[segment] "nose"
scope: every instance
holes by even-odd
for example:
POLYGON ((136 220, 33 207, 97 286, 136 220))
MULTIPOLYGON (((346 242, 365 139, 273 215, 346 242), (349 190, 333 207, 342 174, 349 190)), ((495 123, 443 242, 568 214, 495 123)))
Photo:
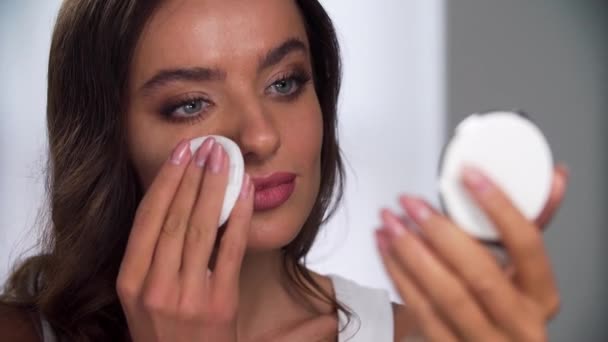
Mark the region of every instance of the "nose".
POLYGON ((237 118, 233 133, 234 139, 241 149, 245 162, 249 164, 254 163, 260 163, 271 158, 275 155, 281 144, 280 132, 274 116, 261 105, 256 103, 250 103, 246 105, 239 106, 239 110, 234 114, 237 118))

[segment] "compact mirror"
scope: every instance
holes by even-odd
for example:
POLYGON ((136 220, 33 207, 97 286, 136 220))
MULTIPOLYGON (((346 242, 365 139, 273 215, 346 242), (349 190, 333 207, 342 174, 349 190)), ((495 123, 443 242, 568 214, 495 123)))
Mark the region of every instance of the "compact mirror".
POLYGON ((540 215, 548 200, 552 184, 554 168, 552 155, 549 144, 540 129, 532 122, 527 114, 517 111, 492 111, 470 115, 457 126, 452 137, 444 148, 439 169, 439 189, 441 204, 445 213, 463 229, 476 238, 488 242, 499 243, 500 238, 492 223, 476 205, 461 183, 463 166, 470 165, 478 168, 495 181, 507 194, 512 200, 515 206, 530 220, 534 220, 540 215))

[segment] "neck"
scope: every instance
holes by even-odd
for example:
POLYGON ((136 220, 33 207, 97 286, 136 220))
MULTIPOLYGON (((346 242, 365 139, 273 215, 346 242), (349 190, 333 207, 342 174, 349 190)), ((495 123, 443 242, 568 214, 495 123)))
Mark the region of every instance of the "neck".
MULTIPOLYGON (((259 336, 279 327, 287 327, 317 316, 321 313, 330 310, 319 301, 307 295, 303 296, 295 288, 293 281, 289 281, 289 275, 283 264, 283 256, 280 250, 259 252, 250 252, 246 254, 243 260, 240 277, 239 308, 237 327, 239 336, 259 336)), ((314 278, 318 281, 322 278, 315 274, 314 278)))

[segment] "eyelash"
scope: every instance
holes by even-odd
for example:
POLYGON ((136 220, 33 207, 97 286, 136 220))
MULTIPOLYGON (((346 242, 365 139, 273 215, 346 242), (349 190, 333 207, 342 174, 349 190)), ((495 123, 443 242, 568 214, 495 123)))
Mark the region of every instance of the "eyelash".
MULTIPOLYGON (((170 122, 179 123, 187 123, 194 124, 204 118, 204 113, 213 103, 203 96, 191 94, 193 95, 187 95, 181 99, 167 104, 161 108, 160 112, 163 118, 170 122), (197 104, 202 101, 203 108, 195 115, 184 117, 180 117, 173 115, 175 111, 182 107, 196 103, 197 104)), ((312 78, 309 73, 300 69, 296 69, 280 76, 267 88, 269 89, 280 82, 291 81, 295 82, 296 89, 291 93, 284 95, 277 95, 280 99, 288 102, 296 99, 301 93, 304 87, 312 78)))
POLYGON ((212 104, 208 99, 202 96, 195 94, 189 94, 180 99, 175 102, 172 102, 162 107, 160 111, 162 117, 170 122, 179 123, 189 123, 193 124, 197 122, 203 118, 203 114, 198 114, 190 116, 184 117, 175 116, 174 112, 182 107, 195 103, 203 102, 201 103, 206 107, 199 112, 204 112, 208 106, 211 106, 212 104))

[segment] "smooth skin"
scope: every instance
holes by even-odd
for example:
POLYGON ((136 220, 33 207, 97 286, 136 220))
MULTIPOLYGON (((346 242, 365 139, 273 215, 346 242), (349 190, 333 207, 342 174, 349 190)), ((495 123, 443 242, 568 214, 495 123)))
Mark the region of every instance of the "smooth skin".
MULTIPOLYGON (((511 261, 506 270, 502 268, 483 245, 461 230, 456 224, 433 208, 424 200, 410 196, 400 196, 400 202, 407 215, 405 219, 386 209, 381 211, 383 226, 376 233, 379 250, 384 264, 400 295, 408 303, 407 310, 415 322, 415 331, 399 331, 398 336, 417 335, 431 341, 547 341, 546 324, 559 310, 560 300, 555 280, 542 239, 541 230, 552 218, 564 197, 568 174, 562 165, 556 168, 550 199, 543 212, 535 222, 526 219, 494 182, 477 169, 470 167, 464 169, 462 182, 478 205, 494 223, 498 230, 511 261)), ((398 312, 407 309, 401 306, 398 312)))

